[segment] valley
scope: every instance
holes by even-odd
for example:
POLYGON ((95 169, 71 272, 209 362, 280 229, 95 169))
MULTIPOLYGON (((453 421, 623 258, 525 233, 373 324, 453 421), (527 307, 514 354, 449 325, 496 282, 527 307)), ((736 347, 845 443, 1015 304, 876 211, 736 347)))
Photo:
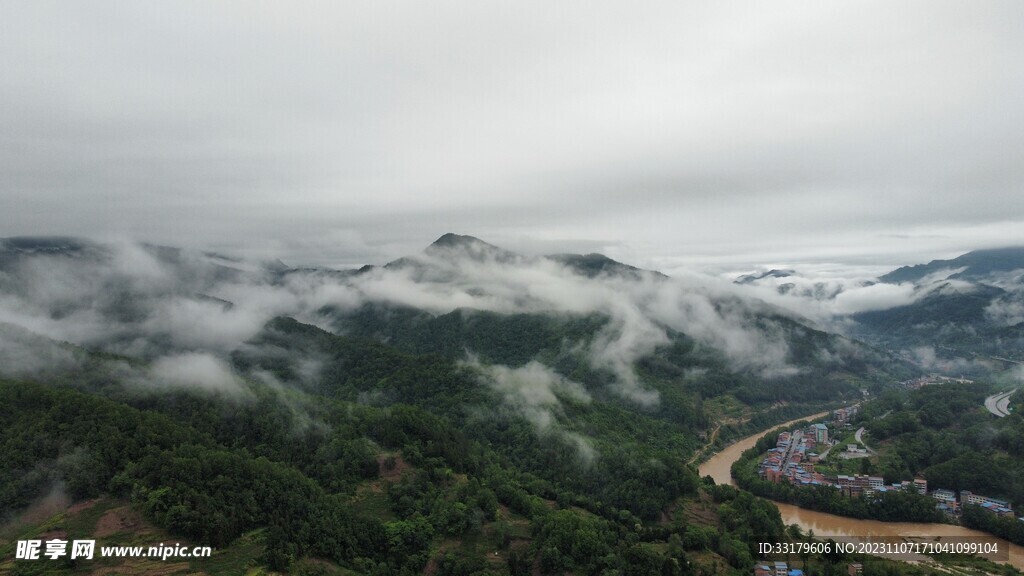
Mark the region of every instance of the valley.
MULTIPOLYGON (((256 570, 351 574, 602 572, 714 575, 747 570, 761 538, 785 538, 785 520, 767 500, 701 481, 708 468, 747 443, 734 441, 784 421, 859 403, 873 420, 864 423, 873 447, 884 455, 895 423, 913 420, 917 430, 953 422, 942 408, 906 416, 905 382, 921 378, 942 363, 914 352, 894 353, 830 328, 836 324, 802 316, 787 300, 795 291, 770 297, 757 282, 790 278, 770 274, 738 287, 710 278, 675 279, 596 255, 522 256, 471 237, 445 234, 421 253, 357 270, 291 268, 280 262, 253 262, 165 247, 99 244, 71 239, 7 240, 0 254, 2 401, 5 412, 1 506, 11 520, 55 490, 73 505, 97 499, 132 512, 146 531, 218 549, 209 563, 187 562, 167 572, 247 574, 256 570), (694 464, 719 450, 698 472, 694 464)), ((7 559, 21 540, 76 525, 71 516, 59 514, 0 533, 0 554, 7 559)), ((875 462, 896 480, 918 462, 875 462)), ((987 394, 997 410, 1006 398, 987 389, 972 405, 980 412, 987 394)), ((1000 380, 1010 376, 971 365, 972 376, 1000 380)), ((15 561, 7 566, 17 574, 33 565, 15 561)), ((59 567, 87 574, 90 563, 59 567)))

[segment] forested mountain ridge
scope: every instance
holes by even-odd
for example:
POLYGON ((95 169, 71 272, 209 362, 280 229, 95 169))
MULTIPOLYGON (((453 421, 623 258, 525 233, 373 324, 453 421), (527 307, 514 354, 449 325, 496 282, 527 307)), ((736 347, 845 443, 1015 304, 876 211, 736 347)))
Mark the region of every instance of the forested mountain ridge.
POLYGON ((790 309, 807 310, 817 320, 836 331, 879 347, 892 350, 928 371, 979 376, 997 376, 1024 359, 1024 247, 1006 247, 972 251, 951 259, 938 259, 927 263, 901 267, 875 277, 832 271, 821 276, 777 269, 741 275, 734 280, 736 284, 748 288, 748 292, 790 309))
MULTIPOLYGON (((776 511, 733 490, 703 488, 686 462, 720 418, 766 423, 856 398, 914 374, 907 365, 850 339, 816 329, 794 314, 723 288, 712 280, 678 280, 596 256, 522 257, 473 238, 447 235, 423 252, 382 266, 340 271, 143 245, 76 244, 70 241, 8 242, 0 276, 0 356, 4 375, 0 448, 5 463, 0 508, 10 518, 56 489, 77 501, 98 497, 120 499, 168 534, 231 551, 249 550, 247 563, 302 570, 309 558, 322 558, 335 568, 364 574, 497 573, 559 572, 690 573, 699 565, 709 573, 748 565, 756 538, 782 530, 776 511)), ((27 532, 0 533, 0 553, 27 532)))
MULTIPOLYGON (((181 539, 218 548, 231 558, 244 535, 255 529, 258 555, 248 559, 274 568, 299 567, 303 557, 323 558, 360 573, 416 573, 428 562, 436 562, 444 573, 477 572, 491 566, 494 573, 522 573, 532 565, 585 571, 638 565, 682 571, 687 553, 707 554, 728 542, 753 542, 753 532, 718 536, 719 527, 709 526, 714 536, 683 547, 681 537, 699 528, 680 519, 650 523, 641 517, 658 517, 673 501, 697 499, 697 478, 676 455, 678 447, 667 450, 641 441, 614 451, 602 443, 594 460, 585 459, 571 439, 555 431, 539 434, 533 425, 516 416, 454 412, 444 417, 445 406, 475 405, 472 396, 494 403, 493 393, 474 385, 468 375, 437 368, 435 360, 390 355, 378 364, 365 355, 390 354, 373 343, 337 343, 331 335, 284 320, 276 322, 275 331, 299 331, 341 349, 342 362, 356 360, 369 371, 328 385, 327 394, 307 394, 253 383, 246 399, 205 392, 142 393, 117 387, 92 392, 28 383, 0 382, 3 415, 3 509, 17 510, 57 487, 76 502, 106 494, 126 499, 147 518, 181 539), (433 407, 432 411, 394 402, 375 407, 331 398, 370 390, 385 380, 400 390, 412 385, 430 392, 408 400, 433 407), (667 556, 644 542, 667 541, 675 533, 679 542, 667 556), (437 543, 454 539, 462 545, 438 549, 437 543), (500 565, 484 561, 485 556, 499 556, 500 565)), ((28 532, 7 528, 0 547, 6 559, 16 539, 36 534, 30 526, 28 532)), ((75 565, 39 564, 61 574, 70 569, 92 571, 88 562, 75 565)), ((650 424, 640 419, 618 437, 628 439, 650 424)), ((74 521, 56 519, 49 529, 75 530, 74 521)), ((732 560, 741 566, 749 552, 732 560)), ((15 573, 26 564, 7 564, 15 573)), ((738 495, 720 494, 726 501, 738 495)))
POLYGON ((1006 247, 971 251, 952 259, 944 260, 934 260, 925 264, 901 267, 880 277, 878 281, 893 283, 920 281, 927 276, 943 270, 957 270, 949 277, 954 279, 977 280, 985 280, 999 273, 1010 273, 1024 269, 1024 247, 1006 247))
POLYGON ((972 251, 951 260, 936 260, 925 264, 900 268, 880 277, 880 281, 894 283, 911 283, 916 286, 913 301, 899 306, 856 314, 852 317, 860 327, 853 332, 856 336, 891 347, 914 348, 925 347, 951 359, 960 358, 967 361, 946 362, 972 374, 985 374, 1004 370, 1009 365, 993 358, 1024 359, 1024 247, 972 251))

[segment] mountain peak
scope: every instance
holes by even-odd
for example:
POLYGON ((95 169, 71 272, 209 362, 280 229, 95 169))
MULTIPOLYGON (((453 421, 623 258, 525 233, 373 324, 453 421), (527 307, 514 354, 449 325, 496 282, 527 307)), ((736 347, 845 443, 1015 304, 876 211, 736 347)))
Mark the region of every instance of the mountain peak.
POLYGON ((602 274, 616 274, 638 278, 645 274, 652 274, 656 277, 665 277, 659 272, 652 272, 619 262, 599 253, 583 254, 556 254, 545 256, 550 260, 560 263, 588 277, 595 277, 602 274))
POLYGON ((473 246, 486 246, 495 249, 499 248, 472 236, 455 234, 450 232, 444 234, 432 243, 427 249, 438 248, 468 247, 473 246))
POLYGON ((516 254, 472 236, 446 233, 426 248, 424 252, 430 256, 445 258, 455 257, 459 258, 466 257, 476 260, 494 260, 504 262, 512 261, 518 258, 516 254))
POLYGON ((748 274, 739 277, 733 282, 739 284, 751 284, 763 279, 770 278, 786 278, 796 274, 795 270, 787 269, 772 269, 765 272, 748 274))

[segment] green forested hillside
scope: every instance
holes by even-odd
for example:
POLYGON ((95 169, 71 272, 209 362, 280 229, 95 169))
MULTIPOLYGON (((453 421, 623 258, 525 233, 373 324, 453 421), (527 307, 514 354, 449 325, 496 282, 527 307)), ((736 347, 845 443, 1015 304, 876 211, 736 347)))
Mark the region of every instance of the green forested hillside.
POLYGON ((888 447, 893 456, 880 471, 888 477, 908 477, 913 474, 924 476, 932 487, 968 490, 998 498, 1004 498, 1019 506, 1024 502, 1024 419, 1017 411, 1004 418, 996 418, 984 408, 983 401, 997 389, 985 383, 927 386, 904 397, 891 396, 873 410, 892 410, 888 415, 871 419, 865 424, 872 437, 888 447))
MULTIPOLYGON (((816 329, 800 318, 765 304, 625 266, 600 256, 527 259, 471 238, 446 235, 421 255, 350 273, 286 268, 277 263, 252 266, 220 256, 153 247, 96 249, 83 256, 62 246, 5 260, 3 288, 30 325, 50 328, 49 338, 21 325, 0 327, 0 360, 8 379, 0 383, 0 558, 10 558, 16 539, 66 531, 88 536, 111 510, 127 509, 147 523, 131 542, 155 533, 222 550, 212 563, 188 563, 179 570, 238 574, 262 569, 367 574, 712 574, 748 569, 759 537, 782 534, 775 508, 729 488, 703 486, 688 463, 752 428, 848 402, 916 374, 908 365, 854 341, 816 329), (41 503, 65 497, 75 506, 43 522, 34 515, 41 503)), ((0 571, 57 573, 58 564, 0 563, 0 571)), ((89 573, 88 564, 58 567, 89 573)))
MULTIPOLYGON (((692 406, 695 394, 708 398, 730 394, 746 405, 758 408, 780 402, 796 403, 811 402, 836 403, 860 396, 859 388, 880 389, 878 385, 896 382, 917 374, 912 367, 857 342, 801 325, 786 315, 763 315, 755 320, 787 345, 787 360, 796 370, 775 374, 739 366, 720 352, 679 331, 666 329, 670 342, 638 362, 646 381, 668 396, 675 395, 681 382, 692 406)), ((368 304, 348 313, 330 307, 323 310, 339 333, 371 339, 412 353, 434 353, 457 360, 474 353, 483 362, 517 366, 539 359, 575 381, 598 383, 611 381, 612 375, 594 369, 587 359, 586 349, 610 320, 603 315, 527 314, 508 314, 462 309, 438 316, 416 308, 368 304)))
POLYGON ((885 310, 858 313, 852 317, 859 323, 854 329, 855 335, 891 348, 911 348, 923 346, 936 349, 940 354, 973 358, 979 355, 1018 359, 1024 354, 1024 323, 1007 323, 1013 321, 995 317, 992 312, 1000 306, 1019 307, 1020 295, 992 286, 978 285, 969 290, 945 292, 939 290, 913 303, 885 310))
MULTIPOLYGON (((314 557, 362 574, 418 574, 425 566, 444 574, 556 572, 598 573, 609 568, 632 573, 690 573, 687 555, 724 557, 740 568, 751 558, 755 541, 744 515, 756 512, 777 531, 782 525, 767 507, 746 503, 732 511, 728 527, 710 526, 714 538, 683 541, 697 527, 672 511, 683 502, 702 500, 696 474, 682 463, 696 445, 695 420, 665 408, 649 413, 627 409, 621 401, 565 402, 550 428, 543 430, 503 403, 500 393, 482 383, 478 369, 443 356, 412 354, 360 338, 340 337, 288 319, 278 319, 265 330, 262 343, 317 352, 324 364, 321 377, 301 390, 251 381, 242 394, 188 391, 158 393, 84 379, 73 386, 7 381, 0 383, 0 462, 0 509, 14 513, 59 485, 74 502, 103 495, 126 499, 150 521, 175 536, 230 552, 255 530, 259 563, 274 569, 305 566, 297 560, 314 557)), ((236 354, 238 366, 269 371, 285 382, 294 377, 285 356, 236 354)), ((9 558, 15 533, 0 539, 0 554, 9 558)), ((47 564, 13 563, 15 571, 47 564)), ((737 494, 715 494, 717 499, 732 500, 737 494)))

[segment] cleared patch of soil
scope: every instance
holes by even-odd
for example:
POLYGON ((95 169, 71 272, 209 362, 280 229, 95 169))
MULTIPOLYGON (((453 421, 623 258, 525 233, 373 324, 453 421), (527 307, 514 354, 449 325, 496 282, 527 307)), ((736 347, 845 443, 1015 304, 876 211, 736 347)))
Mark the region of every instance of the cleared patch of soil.
POLYGON ((688 501, 683 504, 682 511, 682 516, 687 524, 718 527, 718 518, 715 505, 711 499, 707 494, 702 493, 700 497, 697 501, 688 501))
POLYGON ((61 490, 54 488, 50 493, 33 503, 11 522, 4 526, 0 526, 0 529, 4 530, 15 529, 27 525, 38 524, 67 509, 71 502, 70 498, 61 490))
POLYGON ((411 466, 404 460, 400 454, 382 454, 377 457, 379 474, 382 479, 389 481, 397 481, 411 466), (390 467, 387 465, 390 463, 390 467))
POLYGON ((90 499, 75 504, 69 507, 67 511, 68 515, 75 515, 96 505, 99 501, 99 499, 90 499))
POLYGON ((124 532, 128 531, 135 532, 143 525, 142 518, 128 506, 125 506, 109 510, 97 521, 94 533, 95 538, 103 538, 119 532, 124 532))

